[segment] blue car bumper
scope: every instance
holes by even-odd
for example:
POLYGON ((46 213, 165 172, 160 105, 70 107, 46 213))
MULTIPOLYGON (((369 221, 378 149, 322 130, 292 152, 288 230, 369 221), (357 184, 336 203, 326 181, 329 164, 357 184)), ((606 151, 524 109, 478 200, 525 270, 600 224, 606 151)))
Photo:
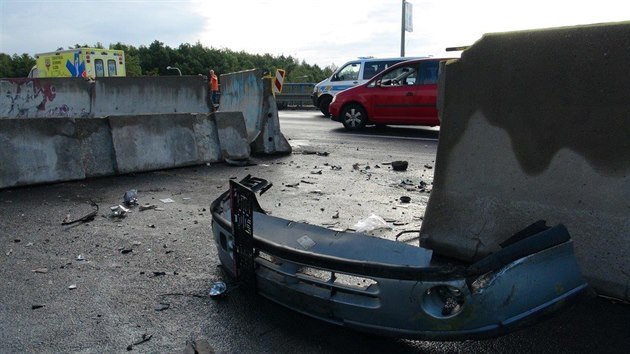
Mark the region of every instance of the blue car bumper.
POLYGON ((336 231, 267 215, 258 204, 254 193, 266 190, 270 185, 266 180, 248 177, 239 183, 231 181, 231 188, 212 203, 213 222, 212 230, 221 262, 229 275, 236 278, 264 297, 299 312, 331 323, 381 335, 429 340, 455 340, 492 337, 503 334, 535 321, 541 316, 561 309, 566 302, 588 292, 575 258, 570 237, 564 226, 537 228, 534 232, 520 233, 506 241, 503 249, 474 263, 452 265, 444 262, 428 249, 357 233, 336 231))

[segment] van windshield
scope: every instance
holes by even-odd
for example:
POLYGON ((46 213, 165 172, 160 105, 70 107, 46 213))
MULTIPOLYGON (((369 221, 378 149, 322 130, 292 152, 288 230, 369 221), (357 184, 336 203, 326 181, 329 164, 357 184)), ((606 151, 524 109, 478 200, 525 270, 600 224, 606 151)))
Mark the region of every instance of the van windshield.
POLYGON ((341 81, 354 80, 358 80, 359 77, 360 63, 349 63, 340 69, 331 79, 331 81, 341 81))

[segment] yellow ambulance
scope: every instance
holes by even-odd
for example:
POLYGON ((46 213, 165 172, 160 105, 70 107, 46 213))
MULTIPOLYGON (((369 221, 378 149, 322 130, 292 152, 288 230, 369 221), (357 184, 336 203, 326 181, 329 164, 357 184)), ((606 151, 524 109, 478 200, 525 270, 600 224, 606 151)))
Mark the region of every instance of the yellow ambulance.
POLYGON ((35 54, 36 65, 29 76, 42 78, 47 77, 81 77, 85 78, 108 77, 122 77, 126 76, 124 51, 118 50, 111 50, 95 48, 75 48, 77 49, 62 50, 54 52, 35 54))

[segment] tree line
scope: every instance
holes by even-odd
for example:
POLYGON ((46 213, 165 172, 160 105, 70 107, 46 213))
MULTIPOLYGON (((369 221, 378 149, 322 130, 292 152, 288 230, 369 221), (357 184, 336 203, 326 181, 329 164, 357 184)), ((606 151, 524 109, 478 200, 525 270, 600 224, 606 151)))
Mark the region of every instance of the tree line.
MULTIPOLYGON (((137 48, 123 43, 110 44, 109 49, 121 50, 125 52, 127 76, 144 76, 177 75, 177 71, 165 69, 167 66, 176 67, 181 70, 182 75, 195 75, 199 74, 208 75, 208 70, 213 69, 217 75, 251 69, 266 69, 272 72, 279 68, 286 70, 285 82, 318 82, 330 76, 335 69, 332 65, 321 69, 318 65, 311 65, 290 56, 273 56, 269 54, 251 54, 243 51, 238 52, 227 49, 208 48, 198 42, 193 45, 185 43, 176 48, 172 48, 155 39, 149 46, 142 45, 137 48)), ((35 63, 35 58, 27 54, 20 55, 16 54, 10 55, 0 52, 0 78, 13 78, 26 77, 35 63)), ((89 47, 106 49, 100 42, 95 45, 76 45, 70 49, 89 47)))

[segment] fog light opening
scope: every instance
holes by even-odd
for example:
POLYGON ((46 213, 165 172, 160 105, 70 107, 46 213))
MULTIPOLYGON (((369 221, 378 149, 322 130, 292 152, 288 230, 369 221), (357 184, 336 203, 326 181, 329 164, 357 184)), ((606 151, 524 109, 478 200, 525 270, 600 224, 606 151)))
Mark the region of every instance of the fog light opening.
POLYGON ((463 293, 460 289, 447 285, 439 285, 429 289, 424 293, 422 301, 422 309, 428 314, 436 318, 448 318, 453 317, 460 313, 463 309, 465 304, 465 298, 463 293))

